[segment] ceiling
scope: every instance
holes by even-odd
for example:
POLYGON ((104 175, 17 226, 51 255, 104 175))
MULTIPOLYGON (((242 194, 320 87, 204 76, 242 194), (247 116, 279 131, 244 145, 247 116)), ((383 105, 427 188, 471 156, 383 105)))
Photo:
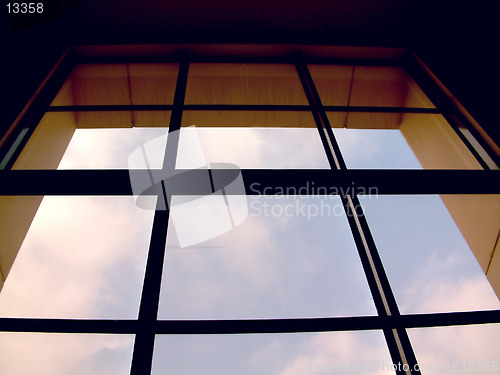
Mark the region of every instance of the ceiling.
MULTIPOLYGON (((335 1, 313 0, 306 1, 290 0, 238 0, 194 0, 188 1, 130 0, 70 1, 63 1, 66 10, 55 8, 48 12, 59 16, 36 28, 36 33, 45 32, 58 35, 58 39, 77 39, 83 41, 97 41, 106 43, 110 41, 137 42, 168 42, 175 41, 218 42, 302 42, 351 44, 356 42, 364 44, 371 42, 379 44, 381 40, 387 43, 392 43, 407 32, 400 32, 407 27, 409 18, 413 10, 412 3, 395 0, 351 0, 335 1)), ((37 22, 31 22, 26 18, 18 17, 13 28, 22 30, 37 22)))
POLYGON ((12 113, 2 119, 9 122, 35 90, 56 58, 66 46, 75 44, 164 43, 192 42, 201 43, 264 43, 391 46, 410 48, 416 51, 483 125, 492 133, 497 129, 492 96, 489 91, 498 61, 493 49, 498 33, 494 12, 491 5, 476 1, 473 8, 470 4, 449 3, 452 5, 428 1, 375 0, 275 0, 215 0, 211 1, 195 0, 186 1, 132 0, 63 0, 45 12, 46 20, 37 25, 36 20, 19 17, 10 24, 5 13, 0 16, 0 31, 4 48, 10 58, 1 62, 3 69, 12 73, 3 78, 10 93, 7 104, 12 113), (21 83, 18 76, 24 77, 21 83))

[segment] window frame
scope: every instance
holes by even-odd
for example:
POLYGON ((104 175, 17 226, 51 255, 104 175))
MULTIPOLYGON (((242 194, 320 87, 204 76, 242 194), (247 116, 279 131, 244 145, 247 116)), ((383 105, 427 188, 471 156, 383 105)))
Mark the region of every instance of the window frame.
MULTIPOLYGON (((331 186, 333 180, 339 191, 347 191, 355 184, 360 187, 377 186, 377 194, 500 194, 500 177, 497 168, 484 160, 460 129, 465 128, 472 134, 496 165, 500 165, 500 159, 481 136, 479 132, 438 86, 415 55, 408 54, 397 60, 318 58, 295 54, 282 57, 228 56, 182 54, 156 58, 130 55, 123 57, 97 57, 68 52, 63 56, 32 100, 2 140, 0 157, 7 159, 0 174, 0 195, 132 195, 128 170, 11 170, 12 166, 44 114, 49 112, 96 111, 171 110, 169 134, 180 130, 183 110, 220 110, 311 111, 331 168, 330 170, 241 170, 247 194, 257 193, 249 187, 256 183, 273 187, 299 187, 313 180, 316 186, 331 186), (442 114, 480 164, 484 170, 353 170, 347 169, 327 116, 326 111, 423 113, 442 114), (225 105, 183 104, 190 62, 275 62, 295 64, 301 82, 309 105, 225 105), (163 105, 107 105, 51 107, 50 104, 76 64, 87 62, 178 62, 179 68, 173 104, 163 105), (323 106, 308 68, 308 63, 394 65, 403 66, 437 108, 323 106)), ((495 323, 500 323, 500 310, 401 315, 369 227, 363 213, 359 211, 360 204, 356 194, 345 194, 342 199, 352 233, 377 310, 378 316, 309 319, 279 319, 166 321, 157 319, 169 211, 160 209, 155 211, 139 313, 137 320, 85 320, 0 318, 0 331, 117 334, 135 334, 135 342, 130 375, 148 374, 151 370, 155 334, 209 334, 315 332, 379 329, 383 331, 394 364, 402 363, 414 366, 417 361, 406 331, 410 328, 495 323)), ((175 170, 178 140, 173 137, 166 145, 163 169, 175 170)), ((163 200, 169 202, 171 196, 162 196, 163 200)), ((146 175, 149 171, 135 171, 146 175)))

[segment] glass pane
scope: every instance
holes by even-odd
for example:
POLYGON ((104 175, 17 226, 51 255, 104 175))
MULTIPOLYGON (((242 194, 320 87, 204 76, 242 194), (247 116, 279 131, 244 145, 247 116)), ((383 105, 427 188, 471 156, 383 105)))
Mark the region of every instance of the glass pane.
POLYGON ((133 128, 129 129, 77 129, 59 165, 58 169, 120 169, 131 168, 129 169, 161 168, 162 166, 167 138, 168 129, 162 128, 133 128), (147 159, 147 163, 135 163, 133 157, 143 147, 147 159))
POLYGON ((333 129, 334 135, 338 143, 345 162, 348 168, 353 169, 423 169, 403 136, 399 130, 392 130, 382 129, 378 130, 368 129, 333 129))
POLYGON ((308 65, 309 69, 321 99, 323 105, 334 106, 372 106, 395 107, 412 107, 433 108, 433 105, 420 88, 402 68, 391 67, 350 66, 344 65, 308 65))
POLYGON ((282 374, 291 375, 337 373, 372 374, 394 374, 389 353, 386 347, 382 332, 375 331, 357 332, 309 333, 281 334, 213 335, 158 335, 155 340, 152 374, 197 374, 201 373, 218 374, 282 374))
POLYGON ((500 324, 489 324, 487 325, 459 326, 428 328, 408 329, 408 333, 421 369, 423 374, 442 374, 446 373, 459 374, 481 373, 486 374, 500 374, 500 348, 498 344, 498 338, 500 334, 500 324))
POLYGON ((98 105, 127 105, 158 104, 172 104, 175 90, 178 68, 178 64, 168 64, 82 64, 76 66, 52 103, 53 106, 98 105))
POLYGON ((21 143, 26 136, 29 130, 28 128, 22 128, 18 133, 14 141, 10 146, 8 150, 0 161, 0 170, 4 170, 7 166, 8 164, 11 160, 15 152, 18 150, 21 143))
POLYGON ((213 319, 315 317, 363 315, 375 315, 375 309, 340 198, 336 196, 264 196, 254 197, 215 195, 201 197, 174 197, 169 224, 159 312, 159 319, 213 319))
POLYGON ((105 335, 71 334, 15 333, 0 333, 0 373, 5 374, 28 375, 63 375, 72 374, 76 375, 93 374, 104 375, 113 374, 129 374, 130 370, 134 339, 133 335, 105 335))
POLYGON ((469 243, 477 252, 477 236, 491 254, 493 250, 498 232, 499 218, 498 199, 493 196, 482 196, 483 203, 473 196, 473 201, 468 203, 453 197, 452 201, 436 196, 364 196, 360 200, 401 312, 405 314, 500 309, 500 303, 477 260, 471 250, 469 243), (466 207, 471 205, 481 207, 490 207, 490 215, 471 215, 466 207), (474 233, 478 227, 488 227, 492 222, 490 231, 481 230, 478 234, 474 233), (459 221, 465 217, 476 226, 459 221), (466 231, 472 229, 473 235, 464 238, 466 231), (457 224, 463 229, 464 235, 460 231, 457 224))
POLYGON ((231 163, 236 165, 240 168, 264 168, 268 169, 279 168, 311 168, 326 169, 330 168, 328 161, 317 130, 312 128, 206 128, 190 127, 181 129, 180 134, 178 158, 176 164, 177 168, 198 168, 209 163, 231 163))
POLYGON ((245 104, 268 105, 307 105, 308 102, 296 69, 293 64, 247 64, 225 63, 190 63, 185 100, 185 104, 245 104))
POLYGON ((129 164, 129 159, 132 154, 143 146, 148 149, 150 161, 151 168, 160 168, 163 157, 168 129, 168 122, 166 117, 162 127, 156 127, 158 116, 171 116, 164 112, 63 112, 59 113, 47 113, 38 125, 15 162, 13 169, 74 169, 147 168, 129 164), (141 117, 149 127, 143 126, 132 127, 131 115, 141 117), (82 121, 91 121, 84 125, 82 121))
MULTIPOLYGON (((154 211, 143 210, 137 207, 132 197, 66 197, 46 196, 38 207, 39 201, 24 202, 22 197, 10 204, 10 209, 24 209, 22 212, 12 211, 13 220, 17 222, 17 229, 24 227, 27 232, 0 294, 0 316, 11 317, 84 318, 137 318, 154 211), (30 226, 31 216, 39 208, 30 226)), ((155 198, 149 197, 154 202, 155 198)))
POLYGON ((452 128, 441 115, 426 114, 392 113, 359 113, 329 112, 327 115, 348 168, 371 169, 391 169, 482 169, 481 165, 470 152, 452 128))
POLYGON ((219 111, 217 110, 203 111, 188 110, 183 112, 182 121, 183 126, 189 126, 193 125, 202 127, 206 126, 221 127, 290 127, 295 128, 302 127, 317 128, 311 112, 307 111, 219 111))
POLYGON ((471 132, 466 128, 460 125, 459 130, 468 141, 474 149, 480 156, 481 158, 491 170, 499 170, 500 168, 471 132))

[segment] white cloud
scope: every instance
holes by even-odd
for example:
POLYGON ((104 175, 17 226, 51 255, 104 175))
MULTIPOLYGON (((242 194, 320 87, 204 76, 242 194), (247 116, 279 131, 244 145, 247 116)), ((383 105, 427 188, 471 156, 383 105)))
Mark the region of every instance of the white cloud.
MULTIPOLYGON (((316 222, 322 231, 308 231, 308 222, 282 216, 269 221, 250 218, 226 239, 222 238, 206 243, 207 247, 181 249, 167 248, 160 318, 228 318, 275 314, 293 315, 296 311, 310 313, 307 304, 318 303, 325 314, 355 314, 348 303, 358 306, 366 304, 366 284, 355 279, 354 274, 361 271, 359 260, 346 267, 342 259, 358 255, 347 239, 351 235, 332 221, 316 222), (320 249, 339 252, 340 258, 324 258, 320 249), (357 286, 354 300, 346 280, 357 286), (335 283, 343 283, 336 289, 328 289, 335 283), (307 282, 314 281, 314 289, 308 288, 307 282), (267 309, 275 303, 275 310, 267 309)), ((121 205, 125 198, 45 198, 45 200, 0 296, 0 310, 5 316, 93 317, 136 318, 153 211, 143 211, 132 205, 121 205)), ((275 168, 328 167, 315 129, 223 129, 223 135, 200 128, 209 161, 234 163, 243 168, 275 168)), ((290 347, 276 341, 262 346, 249 357, 256 365, 279 360, 282 375, 332 372, 333 366, 390 362, 381 332, 340 332, 333 334, 312 334, 290 347)), ((74 363, 96 366, 98 356, 107 350, 131 353, 131 339, 126 338, 79 341, 80 335, 70 335, 70 341, 55 339, 49 344, 37 335, 7 334, 0 334, 0 352, 10 361, 0 361, 1 373, 12 373, 10 366, 24 366, 21 373, 53 374, 66 373, 78 374, 74 363), (25 361, 26 353, 34 347, 33 361, 25 361)), ((415 306, 423 312, 465 308, 470 305, 493 309, 483 282, 475 277, 458 279, 431 277, 441 270, 456 265, 456 260, 448 256, 443 263, 432 258, 415 275, 426 283, 406 288, 408 301, 419 301, 415 306)), ((480 327, 436 328, 409 332, 419 359, 424 363, 442 362, 446 359, 497 359, 499 354, 496 344, 498 326, 490 330, 480 327)), ((126 151, 116 157, 114 148, 109 148, 104 154, 88 152, 90 141, 82 138, 79 153, 70 156, 63 168, 76 168, 71 159, 83 160, 82 168, 126 167, 126 151)), ((110 139, 98 138, 101 145, 110 145, 110 139)), ((375 151, 366 146, 362 146, 366 156, 375 151)), ((359 151, 361 144, 355 141, 350 145, 359 151)), ((169 245, 175 235, 169 227, 169 245)), ((372 312, 373 306, 368 303, 365 311, 372 312)))
POLYGON ((111 375, 129 373, 133 346, 133 337, 129 335, 105 335, 22 333, 0 333, 0 350, 2 357, 0 364, 0 373, 4 374, 27 375, 35 374, 42 375, 65 375, 69 374, 82 375, 86 374, 111 375))
POLYGON ((420 365, 426 374, 459 373, 468 373, 472 372, 500 374, 500 350, 498 344, 498 338, 500 334, 500 324, 494 325, 478 325, 409 329, 408 333, 420 365), (492 365, 496 360, 496 370, 477 367, 488 363, 492 365), (473 370, 467 369, 473 361, 473 370))
POLYGON ((334 128, 333 131, 348 167, 350 168, 373 169, 421 169, 421 166, 416 157, 399 130, 395 129, 356 129, 334 128))
MULTIPOLYGON (((376 314, 357 253, 344 217, 318 217, 311 221, 299 216, 266 217, 262 215, 257 217, 249 216, 240 226, 220 237, 191 248, 175 248, 173 232, 169 232, 159 316, 164 319, 220 319, 261 317, 266 318, 313 316, 369 315, 376 314), (352 292, 345 293, 350 287, 352 292)), ((308 202, 297 197, 286 199, 260 197, 260 201, 281 206, 299 201, 303 204, 308 202)))
POLYGON ((257 373, 287 375, 313 375, 346 373, 361 374, 394 374, 389 355, 382 332, 378 331, 360 332, 306 333, 231 335, 199 335, 191 336, 167 335, 157 337, 153 365, 153 374, 176 373, 196 373, 201 372, 209 374, 234 373, 249 375, 257 373))
POLYGON ((149 242, 153 211, 142 210, 136 207, 131 197, 45 197, 26 237, 0 295, 0 314, 5 316, 77 318, 136 318, 149 242))
POLYGON ((382 332, 378 331, 364 331, 362 332, 348 332, 320 333, 305 341, 298 351, 299 355, 292 360, 290 364, 278 373, 282 375, 317 374, 347 373, 360 374, 387 374, 394 373, 391 366, 391 359, 382 332))
MULTIPOLYGON (((232 163, 243 169, 250 168, 330 168, 320 141, 317 130, 313 128, 196 128, 206 161, 212 163, 220 162, 225 163, 232 163)), ((181 168, 191 168, 200 166, 195 162, 201 158, 189 154, 188 143, 182 141, 184 131, 192 131, 188 128, 181 130, 181 144, 177 166, 181 168)))
POLYGON ((160 140, 154 144, 155 147, 148 149, 148 161, 150 164, 150 168, 160 168, 163 160, 164 150, 168 128, 126 128, 124 129, 77 129, 59 165, 58 169, 122 169, 129 168, 128 161, 129 155, 137 148, 151 140, 158 139, 160 140))

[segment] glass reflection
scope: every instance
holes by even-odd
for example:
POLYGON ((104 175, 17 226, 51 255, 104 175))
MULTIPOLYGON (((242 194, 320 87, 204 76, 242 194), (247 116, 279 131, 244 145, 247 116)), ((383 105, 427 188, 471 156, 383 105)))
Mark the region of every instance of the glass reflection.
POLYGON ((364 196, 360 200, 401 312, 406 314, 494 309, 500 309, 500 303, 480 266, 445 205, 439 196, 380 196, 372 197, 364 196))
POLYGON ((172 211, 169 224, 159 312, 159 319, 215 319, 313 317, 367 315, 375 315, 375 309, 339 196, 270 196, 248 197, 248 211, 237 211, 246 201, 226 204, 220 195, 203 197, 191 201, 189 206, 177 205, 178 213, 172 211), (183 248, 184 238, 198 238, 198 243, 183 248), (231 218, 240 218, 246 213, 246 217, 239 226, 236 221, 231 225, 231 218))
POLYGON ((153 216, 154 211, 142 210, 136 206, 133 197, 44 197, 0 293, 0 316, 7 317, 88 318, 137 318, 153 216))
POLYGON ((106 375, 111 374, 128 374, 130 369, 134 339, 133 335, 106 335, 72 334, 17 333, 9 333, 1 332, 0 337, 0 373, 5 374, 28 375, 62 375, 73 374, 77 375, 92 374, 106 375))
POLYGON ((309 333, 279 334, 217 335, 158 335, 155 340, 152 374, 196 374, 200 373, 219 374, 269 374, 292 375, 336 373, 373 374, 394 374, 389 355, 382 332, 376 331, 355 332, 309 333))

